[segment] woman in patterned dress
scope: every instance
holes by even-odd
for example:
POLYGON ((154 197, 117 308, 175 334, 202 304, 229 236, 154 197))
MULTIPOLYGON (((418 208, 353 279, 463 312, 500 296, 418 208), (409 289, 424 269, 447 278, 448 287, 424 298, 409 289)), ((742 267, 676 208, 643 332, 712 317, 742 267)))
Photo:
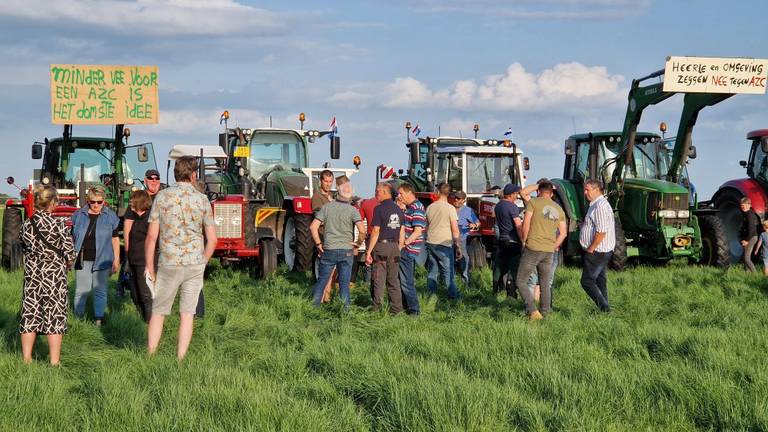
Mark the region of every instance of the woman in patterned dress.
POLYGON ((50 212, 56 207, 58 200, 56 189, 51 186, 38 186, 34 192, 35 214, 23 223, 21 237, 24 247, 24 283, 20 326, 23 362, 28 363, 32 362, 32 350, 37 334, 46 334, 48 339, 50 360, 51 365, 59 365, 62 339, 67 330, 68 295, 67 282, 67 269, 75 257, 72 240, 63 223, 53 218, 50 212))

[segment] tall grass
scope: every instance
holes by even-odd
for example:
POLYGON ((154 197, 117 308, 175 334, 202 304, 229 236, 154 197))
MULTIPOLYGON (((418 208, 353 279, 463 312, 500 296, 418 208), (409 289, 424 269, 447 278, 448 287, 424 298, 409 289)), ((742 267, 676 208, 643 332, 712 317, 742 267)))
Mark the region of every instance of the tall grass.
MULTIPOLYGON (((560 268, 556 276, 555 311, 543 322, 531 324, 524 319, 521 302, 491 295, 488 271, 473 274, 477 284, 463 289, 465 297, 460 303, 423 298, 423 314, 417 318, 365 311, 370 302, 366 286, 354 289, 352 312, 344 313, 338 303, 318 310, 309 306, 309 277, 281 273, 265 281, 253 281, 243 274, 217 268, 206 283, 207 316, 198 322, 188 358, 180 364, 174 359, 177 318, 169 318, 159 354, 152 359, 145 356, 145 327, 129 300, 111 297, 107 325, 101 329, 71 318, 60 369, 47 366, 45 343, 39 341, 33 365, 22 365, 16 325, 20 299, 21 273, 0 273, 0 430, 487 430, 768 430, 768 312, 768 289, 762 277, 734 269, 724 273, 712 268, 673 266, 663 268, 640 267, 610 275, 612 314, 599 314, 579 286, 579 268, 560 268)), ((424 292, 423 271, 419 276, 419 291, 424 292)))

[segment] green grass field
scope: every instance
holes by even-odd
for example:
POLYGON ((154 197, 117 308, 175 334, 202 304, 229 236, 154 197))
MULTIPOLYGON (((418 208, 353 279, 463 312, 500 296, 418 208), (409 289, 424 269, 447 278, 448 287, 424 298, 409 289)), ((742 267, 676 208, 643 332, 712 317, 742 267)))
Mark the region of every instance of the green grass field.
MULTIPOLYGON (((520 302, 489 294, 489 272, 474 274, 483 288, 464 288, 465 299, 457 304, 439 300, 426 304, 420 318, 367 312, 367 287, 354 290, 354 310, 344 314, 338 305, 317 310, 309 306, 309 277, 281 274, 258 283, 230 270, 216 270, 206 283, 207 316, 198 322, 189 357, 179 365, 174 356, 177 318, 169 319, 160 353, 152 359, 145 356, 145 327, 129 300, 110 299, 111 311, 104 329, 71 319, 60 368, 47 367, 46 346, 38 342, 33 365, 22 365, 17 329, 22 273, 0 273, 0 430, 156 430, 161 431, 260 430, 415 430, 616 430, 768 430, 768 287, 761 277, 734 268, 726 273, 713 269, 675 265, 662 268, 639 267, 621 274, 610 273, 613 314, 599 315, 579 286, 579 268, 557 270, 554 314, 538 324, 525 321, 520 302)), ((422 272, 418 282, 423 293, 425 280, 422 272)))

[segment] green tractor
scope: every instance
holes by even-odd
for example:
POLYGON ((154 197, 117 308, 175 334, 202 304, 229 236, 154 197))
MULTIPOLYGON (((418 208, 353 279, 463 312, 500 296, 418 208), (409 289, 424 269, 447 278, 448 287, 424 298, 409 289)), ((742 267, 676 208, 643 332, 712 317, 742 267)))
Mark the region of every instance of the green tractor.
MULTIPOLYGON (((218 173, 206 176, 206 187, 212 202, 217 226, 218 244, 216 255, 227 261, 238 261, 256 257, 261 274, 267 274, 273 270, 272 259, 264 260, 265 256, 282 257, 291 271, 305 271, 314 269, 315 250, 309 229, 313 216, 311 201, 314 185, 318 184, 321 168, 308 168, 308 146, 319 139, 333 133, 332 131, 304 130, 303 125, 305 118, 303 112, 299 117, 301 129, 259 128, 228 128, 225 123, 225 131, 219 135, 219 144, 226 154, 218 173)), ((330 159, 339 159, 341 139, 337 136, 330 136, 330 159)), ((356 171, 360 160, 355 157, 356 169, 330 169, 350 176, 356 171)), ((225 122, 230 115, 226 111, 222 116, 225 122)))
POLYGON ((663 82, 640 86, 646 80, 663 77, 664 69, 642 78, 633 80, 623 130, 619 132, 592 132, 570 136, 565 143, 564 179, 555 179, 556 197, 567 213, 569 234, 562 252, 566 257, 580 255, 579 228, 589 205, 582 192, 584 181, 591 178, 600 181, 615 212, 616 230, 616 246, 611 264, 612 269, 621 270, 626 266, 628 258, 639 257, 665 262, 677 257, 686 257, 691 262, 726 268, 730 263, 726 232, 714 208, 698 208, 696 195, 691 190, 686 168, 686 160, 696 158, 696 149, 691 144, 691 134, 699 113, 705 107, 715 105, 733 94, 687 93, 684 97, 684 106, 672 149, 658 134, 636 131, 644 108, 669 99, 675 92, 663 92, 663 82))
MULTIPOLYGON (((128 207, 130 191, 143 187, 144 172, 149 169, 157 169, 152 143, 128 145, 130 130, 122 125, 115 125, 114 136, 109 138, 72 136, 72 125, 64 125, 63 136, 32 144, 32 159, 42 159, 42 168, 34 170, 32 178, 26 188, 16 186, 20 191, 20 199, 7 200, 3 219, 3 234, 2 263, 5 268, 12 270, 21 266, 21 251, 19 238, 23 221, 34 213, 32 187, 38 183, 54 185, 59 192, 59 204, 53 212, 54 216, 62 219, 69 225, 71 214, 85 204, 87 190, 97 185, 105 189, 109 205, 121 218, 128 207)), ((10 176, 7 183, 15 185, 15 180, 10 176)))

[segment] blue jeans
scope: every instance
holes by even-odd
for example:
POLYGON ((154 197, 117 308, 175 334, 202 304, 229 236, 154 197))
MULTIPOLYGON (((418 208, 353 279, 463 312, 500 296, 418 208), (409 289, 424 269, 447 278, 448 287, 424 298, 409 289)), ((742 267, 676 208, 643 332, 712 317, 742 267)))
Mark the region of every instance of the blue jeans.
POLYGON ((438 272, 442 275, 446 286, 448 290, 448 297, 452 299, 456 299, 460 297, 459 293, 454 280, 455 259, 453 247, 427 243, 426 250, 428 254, 427 261, 428 276, 427 287, 429 294, 436 294, 438 286, 438 272))
POLYGON ((74 299, 74 313, 78 318, 82 318, 85 314, 85 309, 88 296, 91 291, 93 291, 93 299, 94 319, 99 320, 103 319, 107 303, 107 286, 109 277, 111 272, 111 268, 96 271, 92 271, 94 263, 93 261, 83 261, 82 265, 82 269, 76 271, 76 289, 74 299))
POLYGON ((353 251, 344 249, 333 249, 329 250, 325 250, 319 259, 318 278, 313 290, 313 305, 320 306, 323 294, 324 288, 327 284, 331 276, 333 268, 337 267, 340 296, 344 302, 345 309, 349 309, 350 303, 350 292, 349 288, 353 261, 353 251))
POLYGON ((408 314, 418 315, 420 311, 419 299, 415 287, 414 275, 416 259, 416 257, 402 249, 400 256, 399 265, 399 276, 404 306, 408 314))
POLYGON ((467 285, 469 282, 469 263, 467 247, 467 237, 465 237, 460 240, 459 248, 462 255, 461 259, 457 262, 461 275, 462 279, 467 285))
POLYGON ((605 312, 610 311, 608 299, 607 280, 606 271, 614 252, 608 252, 604 253, 596 252, 590 254, 582 250, 582 270, 581 285, 584 290, 600 309, 605 312))

